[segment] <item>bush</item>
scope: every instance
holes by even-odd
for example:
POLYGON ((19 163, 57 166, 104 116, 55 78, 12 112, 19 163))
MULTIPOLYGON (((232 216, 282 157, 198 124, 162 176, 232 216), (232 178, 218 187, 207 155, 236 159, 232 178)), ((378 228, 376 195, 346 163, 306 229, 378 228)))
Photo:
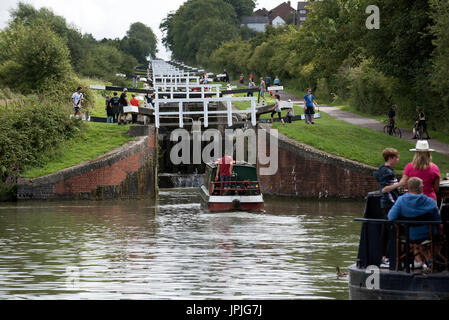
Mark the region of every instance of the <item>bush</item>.
POLYGON ((20 172, 26 167, 30 165, 39 165, 39 156, 52 149, 64 140, 72 138, 75 133, 79 131, 82 125, 80 120, 73 120, 69 118, 70 108, 68 104, 62 106, 57 102, 34 97, 30 97, 12 106, 0 106, 0 180, 5 181, 12 176, 14 172, 20 172))
POLYGON ((14 23, 6 31, 0 33, 0 83, 24 94, 45 92, 49 88, 63 84, 70 78, 72 71, 70 63, 70 56, 69 51, 63 40, 58 36, 46 25, 38 24, 30 26, 26 26, 19 23, 14 23))
POLYGON ((358 67, 352 68, 349 74, 351 85, 351 103, 359 110, 366 113, 381 115, 387 112, 392 103, 392 98, 393 88, 395 84, 395 79, 387 77, 382 73, 374 68, 369 60, 365 60, 358 67))

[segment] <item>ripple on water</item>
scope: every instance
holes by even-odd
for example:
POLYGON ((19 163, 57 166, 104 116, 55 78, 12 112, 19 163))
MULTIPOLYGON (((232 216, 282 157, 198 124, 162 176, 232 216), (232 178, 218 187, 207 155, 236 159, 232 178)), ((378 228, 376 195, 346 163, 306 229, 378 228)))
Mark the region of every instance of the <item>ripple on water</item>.
POLYGON ((198 190, 161 190, 157 208, 146 200, 97 203, 36 203, 36 205, 0 206, 0 299, 244 299, 348 299, 347 280, 336 278, 335 265, 343 269, 355 259, 360 227, 352 223, 353 218, 360 215, 364 203, 349 203, 345 206, 288 200, 267 199, 265 213, 232 212, 226 213, 209 213, 201 208, 198 190))

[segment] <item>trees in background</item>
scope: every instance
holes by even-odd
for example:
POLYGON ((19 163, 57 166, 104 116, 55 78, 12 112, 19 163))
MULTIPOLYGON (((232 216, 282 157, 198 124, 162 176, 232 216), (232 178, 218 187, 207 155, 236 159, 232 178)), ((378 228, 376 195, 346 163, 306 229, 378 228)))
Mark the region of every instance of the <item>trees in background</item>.
MULTIPOLYGON (((289 25, 276 29, 268 27, 266 31, 244 41, 240 36, 223 42, 205 60, 205 66, 219 73, 225 68, 233 75, 254 73, 259 76, 278 75, 293 88, 302 91, 311 86, 321 99, 345 101, 362 111, 374 114, 386 114, 391 104, 396 103, 399 107, 398 114, 401 119, 412 120, 417 106, 422 107, 429 117, 429 127, 449 133, 449 107, 449 37, 446 29, 449 24, 449 5, 447 1, 429 0, 379 0, 376 4, 380 10, 380 29, 370 29, 366 28, 366 21, 369 16, 364 10, 373 2, 369 0, 329 0, 312 2, 307 20, 301 28, 289 25)), ((179 54, 176 58, 191 64, 197 64, 202 60, 196 59, 182 59, 188 54, 179 54)), ((166 26, 175 26, 178 12, 169 17, 166 26)), ((167 33, 165 40, 170 47, 175 39, 173 33, 167 33)), ((207 38, 199 38, 197 42, 207 41, 207 38)))
POLYGON ((132 74, 134 69, 138 63, 147 64, 147 55, 155 56, 157 52, 157 40, 151 28, 139 22, 131 24, 129 29, 123 39, 105 39, 98 41, 90 34, 83 34, 74 26, 68 24, 64 17, 59 16, 53 13, 50 9, 44 8, 36 9, 31 5, 20 2, 15 10, 11 10, 11 22, 6 31, 14 26, 20 24, 24 26, 33 27, 37 25, 45 25, 55 34, 60 38, 69 51, 69 61, 74 71, 80 75, 92 77, 101 77, 106 80, 114 80, 116 73, 132 74))
POLYGON ((5 86, 25 94, 44 92, 50 88, 65 82, 72 76, 72 69, 70 63, 70 54, 68 49, 64 42, 48 25, 40 24, 36 24, 32 26, 25 25, 18 23, 14 23, 7 31, 0 33, 0 83, 5 86))
MULTIPOLYGON (((209 64, 209 55, 224 42, 236 40, 241 38, 240 31, 240 18, 244 15, 250 15, 255 6, 254 0, 192 0, 184 3, 176 12, 168 14, 162 22, 160 26, 165 35, 162 40, 164 45, 171 51, 174 59, 183 61, 190 64, 209 64)), ((245 32, 246 37, 250 34, 246 29, 245 32)))

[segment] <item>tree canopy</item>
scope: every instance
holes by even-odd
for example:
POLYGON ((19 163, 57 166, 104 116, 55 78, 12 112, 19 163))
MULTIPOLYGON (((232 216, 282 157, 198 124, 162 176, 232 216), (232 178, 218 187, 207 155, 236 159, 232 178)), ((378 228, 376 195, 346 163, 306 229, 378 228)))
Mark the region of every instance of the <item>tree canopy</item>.
POLYGON ((207 63, 210 54, 224 42, 239 39, 241 31, 239 26, 241 16, 246 15, 250 15, 255 5, 253 0, 192 0, 186 2, 175 12, 169 13, 159 26, 165 35, 162 40, 164 45, 172 52, 173 58, 193 64, 200 64, 207 63))
MULTIPOLYGON (((368 29, 365 24, 370 15, 366 12, 366 8, 374 3, 369 0, 329 0, 311 2, 307 19, 302 27, 288 26, 277 28, 268 27, 267 31, 247 40, 237 37, 225 41, 208 56, 206 67, 218 72, 225 68, 234 76, 244 73, 253 73, 260 76, 271 75, 278 75, 293 87, 302 91, 309 86, 325 100, 335 99, 349 103, 360 110, 375 114, 386 114, 392 103, 399 105, 398 116, 403 119, 414 119, 416 106, 422 107, 429 116, 429 127, 448 132, 449 110, 449 37, 446 29, 449 24, 449 1, 429 0, 380 0, 375 3, 380 8, 380 29, 368 29)), ((167 33, 166 42, 176 50, 176 32, 167 33)), ((188 63, 199 61, 183 59, 187 54, 177 55, 176 57, 188 63)), ((209 39, 198 34, 197 44, 205 42, 209 39)), ((175 20, 178 12, 169 18, 175 20)))

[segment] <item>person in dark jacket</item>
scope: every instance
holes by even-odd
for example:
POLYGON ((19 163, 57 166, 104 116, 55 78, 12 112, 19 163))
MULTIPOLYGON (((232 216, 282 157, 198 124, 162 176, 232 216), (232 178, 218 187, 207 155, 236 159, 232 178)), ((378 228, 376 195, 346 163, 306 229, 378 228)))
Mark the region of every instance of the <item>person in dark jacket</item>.
MULTIPOLYGON (((382 197, 380 202, 380 206, 384 217, 386 219, 389 211, 392 207, 399 196, 398 188, 401 187, 392 167, 396 166, 399 161, 399 154, 397 150, 393 148, 385 148, 382 153, 385 162, 373 175, 378 182, 380 187, 380 192, 382 192, 382 197), (383 190, 387 188, 388 186, 388 190, 383 190)), ((387 246, 388 242, 388 231, 383 224, 381 232, 381 236, 383 255, 380 264, 381 267, 385 268, 389 268, 389 261, 386 255, 388 250, 387 246)))

